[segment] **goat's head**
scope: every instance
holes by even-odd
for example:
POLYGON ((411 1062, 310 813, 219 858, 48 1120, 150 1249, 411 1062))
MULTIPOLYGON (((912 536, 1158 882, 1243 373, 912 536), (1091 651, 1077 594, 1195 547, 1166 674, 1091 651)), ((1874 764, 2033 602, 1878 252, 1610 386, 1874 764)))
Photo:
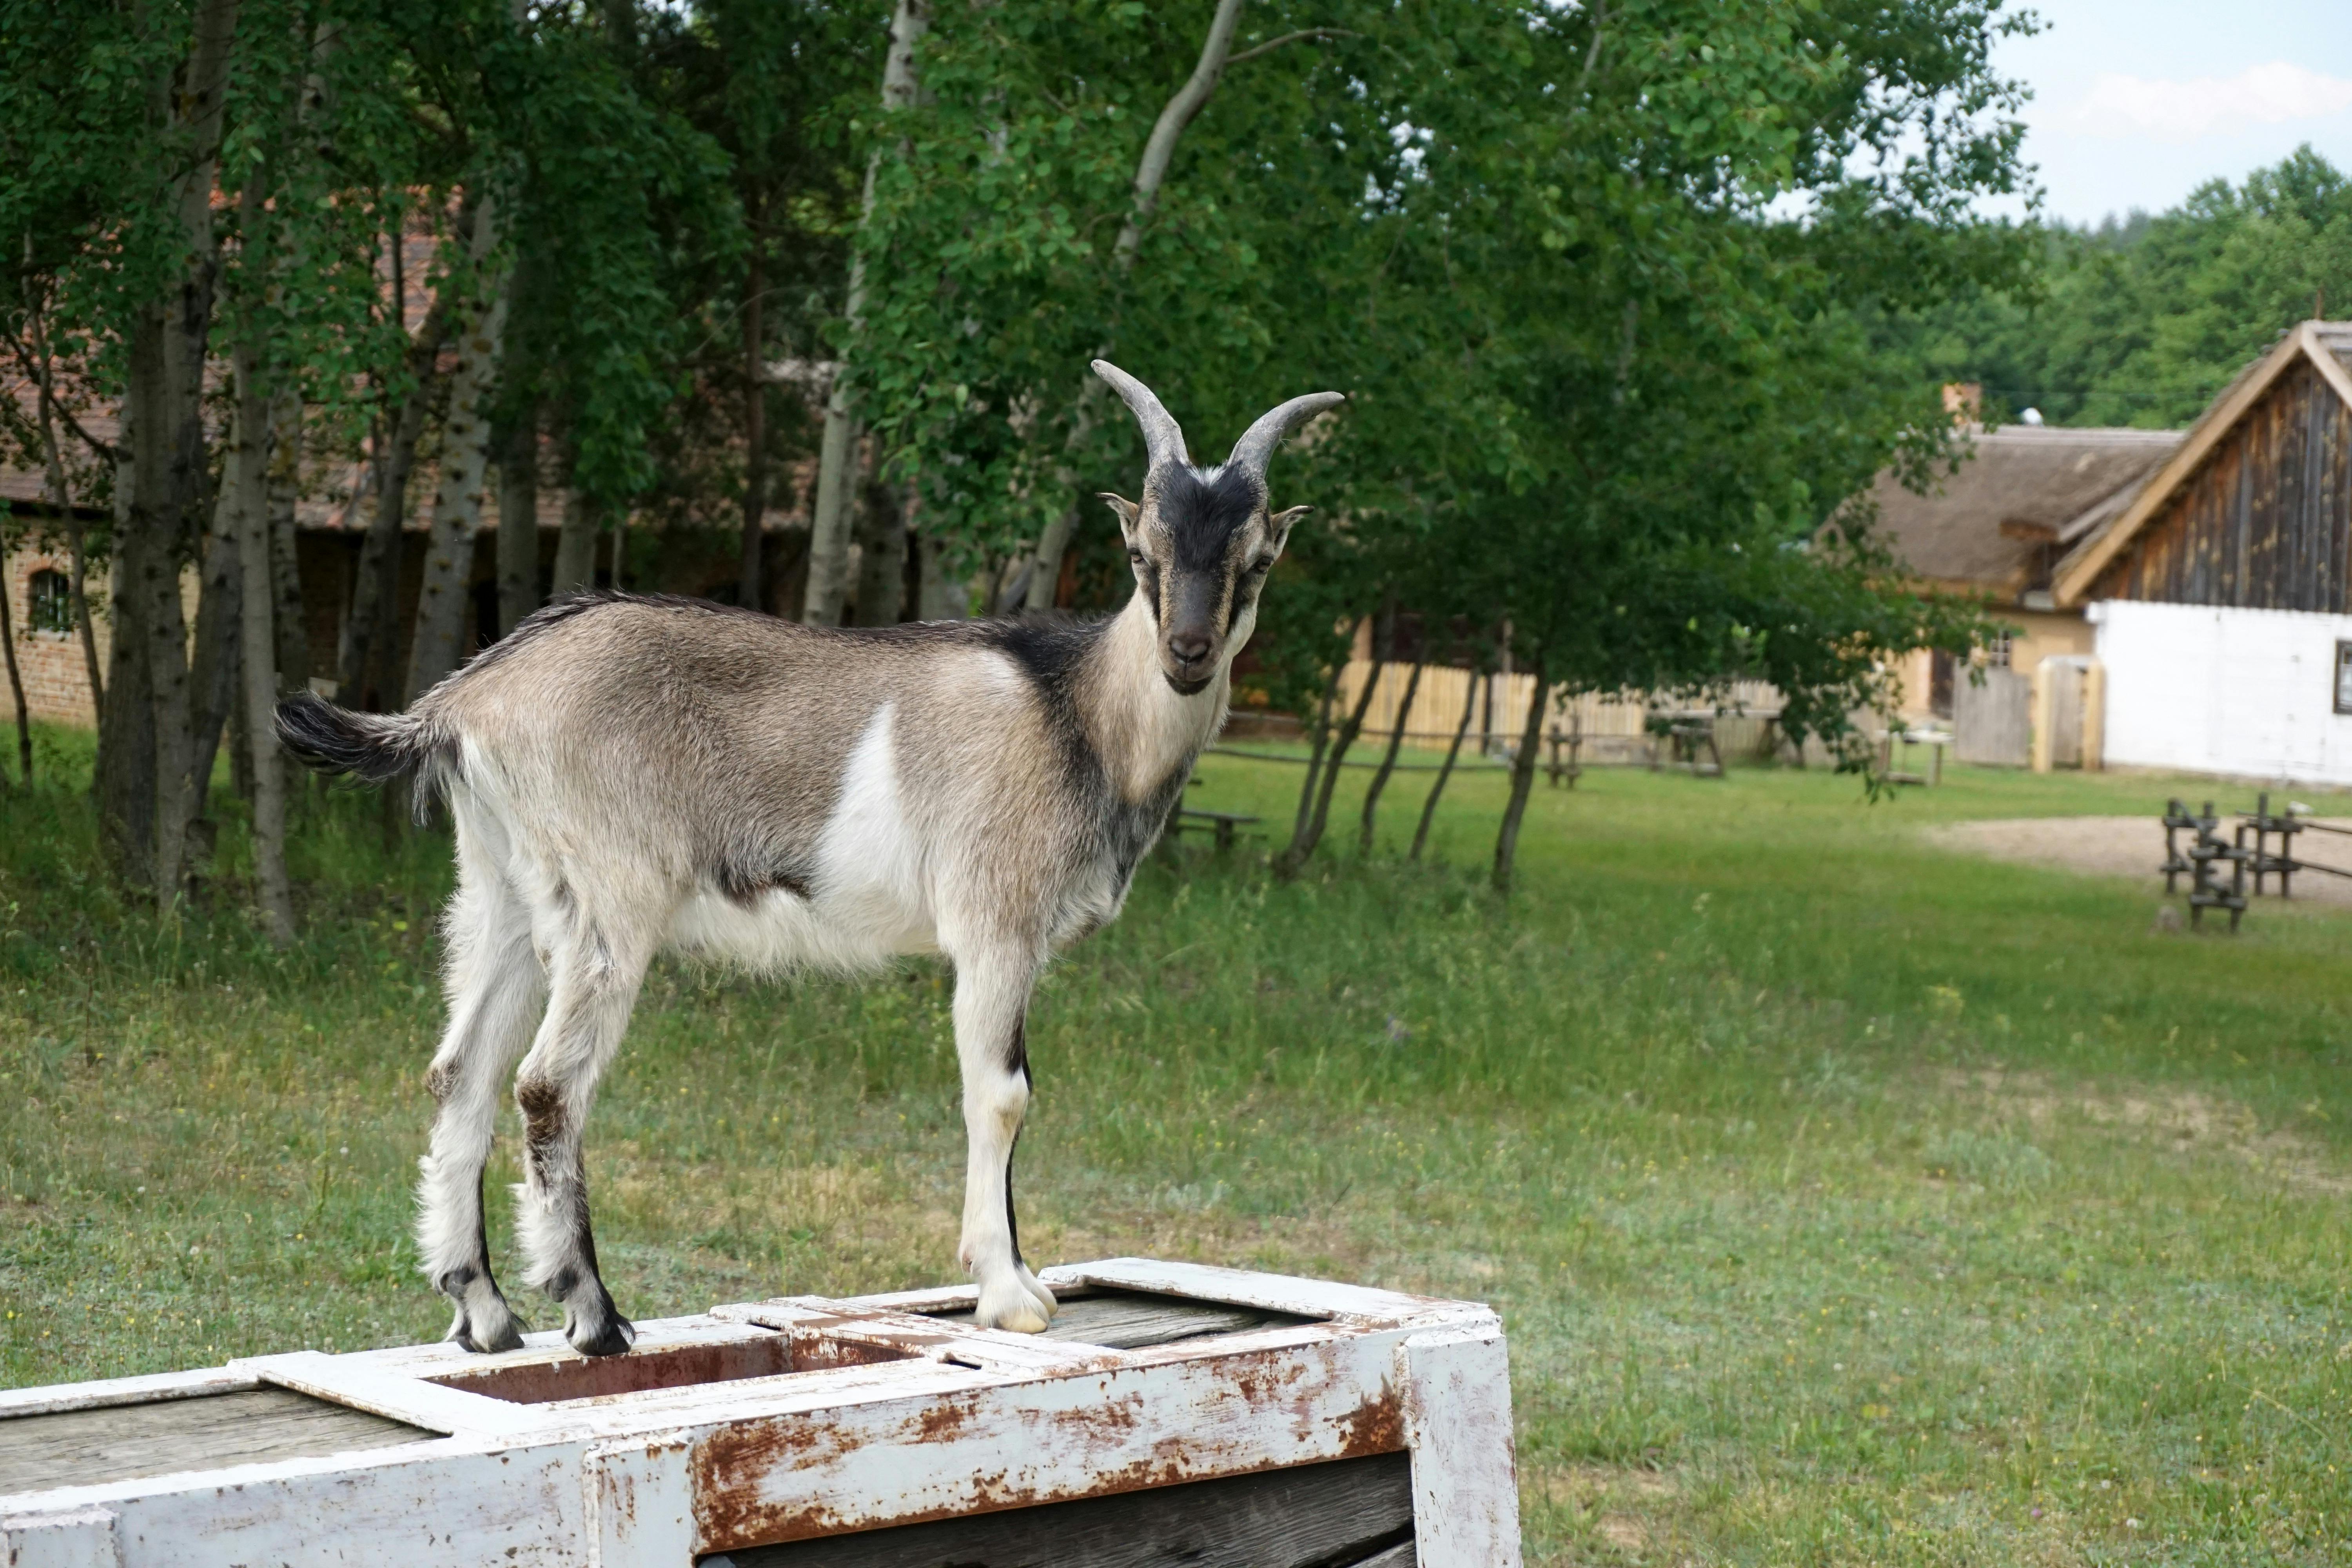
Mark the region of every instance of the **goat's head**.
POLYGON ((1225 463, 1202 469, 1191 464, 1181 428, 1149 388, 1117 367, 1097 359, 1092 367, 1128 403, 1147 439, 1148 467, 1139 503, 1111 493, 1102 497, 1118 515, 1130 563, 1156 625, 1162 673, 1171 688, 1187 696, 1207 688, 1226 658, 1239 649, 1254 625, 1258 594, 1294 523, 1311 510, 1304 506, 1271 513, 1265 469, 1276 447, 1298 423, 1345 400, 1336 392, 1294 397, 1258 418, 1236 442, 1225 463))

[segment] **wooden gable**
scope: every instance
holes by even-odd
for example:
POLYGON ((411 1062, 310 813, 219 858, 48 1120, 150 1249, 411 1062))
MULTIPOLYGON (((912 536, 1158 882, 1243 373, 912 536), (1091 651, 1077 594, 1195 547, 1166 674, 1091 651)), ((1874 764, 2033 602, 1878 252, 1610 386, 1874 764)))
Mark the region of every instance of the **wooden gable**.
POLYGON ((2060 564, 2054 584, 2062 605, 2117 599, 2352 614, 2352 379, 2338 354, 2352 351, 2352 327, 2311 321, 2291 334, 2228 389, 2129 510, 2060 564))

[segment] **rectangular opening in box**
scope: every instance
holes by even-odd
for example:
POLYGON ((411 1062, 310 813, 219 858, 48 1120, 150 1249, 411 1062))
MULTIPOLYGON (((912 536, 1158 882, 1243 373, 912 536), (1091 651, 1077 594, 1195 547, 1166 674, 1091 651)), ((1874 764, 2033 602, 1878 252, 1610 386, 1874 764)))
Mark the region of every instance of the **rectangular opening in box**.
POLYGON ((553 1356, 430 1379, 441 1385, 518 1404, 542 1404, 730 1382, 907 1359, 906 1352, 787 1332, 759 1331, 740 1340, 637 1349, 611 1357, 591 1358, 566 1352, 553 1356))
MULTIPOLYGON (((1264 1328, 1293 1326, 1323 1320, 1267 1309, 1163 1294, 1083 1286, 1056 1289, 1059 1308, 1044 1338, 1114 1349, 1137 1349, 1264 1328)), ((970 1322, 974 1310, 962 1307, 929 1314, 943 1321, 970 1322)))

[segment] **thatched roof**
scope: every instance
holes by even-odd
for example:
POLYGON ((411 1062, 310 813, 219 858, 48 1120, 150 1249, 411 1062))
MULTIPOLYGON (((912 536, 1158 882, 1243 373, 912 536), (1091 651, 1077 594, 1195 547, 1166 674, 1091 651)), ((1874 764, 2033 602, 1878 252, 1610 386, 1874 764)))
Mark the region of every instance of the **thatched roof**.
POLYGON ((1984 591, 2006 601, 2045 584, 2050 563, 2066 545, 2122 510, 2183 438, 2179 431, 2008 426, 1972 436, 1972 449, 1955 473, 1941 474, 1924 496, 1904 488, 1891 473, 1881 473, 1869 494, 1877 506, 1879 531, 1914 574, 1938 584, 1984 591))

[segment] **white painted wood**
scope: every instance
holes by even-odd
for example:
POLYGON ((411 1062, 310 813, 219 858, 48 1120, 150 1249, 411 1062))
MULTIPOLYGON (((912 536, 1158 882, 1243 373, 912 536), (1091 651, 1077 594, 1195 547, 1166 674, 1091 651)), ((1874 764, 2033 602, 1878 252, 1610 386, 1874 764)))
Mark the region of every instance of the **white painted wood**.
MULTIPOLYGON (((2126 601, 2105 601, 2092 606, 2097 657, 2105 668, 2104 760, 2107 763, 2281 782, 2352 785, 2352 716, 2334 712, 2335 645, 2352 638, 2352 616, 2126 601)), ((2150 868, 2161 858, 2160 837, 2151 825, 2150 868)))
POLYGON ((1432 1312, 1457 1310, 1465 1304, 1358 1286, 1225 1268, 1213 1266, 1123 1258, 1045 1269, 1039 1277, 1049 1285, 1087 1283, 1255 1306, 1305 1316, 1346 1316, 1377 1321, 1403 1321, 1432 1312))
POLYGON ((1416 1552, 1420 1568, 1519 1568, 1521 1552, 1507 1349, 1497 1327, 1444 1330, 1414 1334, 1396 1349, 1396 1365, 1403 1393, 1404 1426, 1412 1456, 1416 1552))
POLYGON ((104 1508, 87 1508, 46 1514, 17 1515, 0 1519, 0 1560, 10 1568, 121 1568, 115 1531, 116 1515, 104 1508))
POLYGON ((691 1561, 693 1547, 693 1489, 688 1466, 690 1445, 682 1436, 671 1434, 591 1446, 584 1458, 582 1474, 590 1568, 682 1568, 691 1561))
POLYGON ((59 1385, 38 1386, 0 1391, 0 1419, 26 1415, 148 1403, 243 1390, 257 1386, 257 1379, 231 1366, 59 1385))
MULTIPOLYGON (((17 1392, 0 1417, 276 1385, 446 1434, 389 1447, 257 1462, 152 1477, 0 1498, 0 1516, 109 1514, 111 1531, 58 1525, 44 1542, 113 1541, 107 1568, 193 1568, 410 1562, 457 1568, 686 1562, 688 1554, 1382 1453, 1414 1447, 1417 1504, 1444 1542, 1517 1541, 1509 1474, 1507 1385, 1499 1324, 1486 1308, 1375 1289, 1139 1259, 1116 1259, 1053 1272, 1057 1281, 1231 1303, 1312 1320, 1121 1349, 1003 1333, 908 1310, 969 1307, 969 1289, 848 1300, 786 1298, 643 1324, 638 1346, 604 1378, 543 1334, 501 1357, 420 1345, 337 1356, 301 1352, 168 1377, 17 1392), (536 1388, 619 1386, 626 1391, 528 1404, 436 1381, 504 1369, 536 1388), (686 1373, 719 1380, 661 1384, 686 1373), (798 1368, 745 1376, 745 1367, 798 1368)), ((1436 1568, 1516 1563, 1515 1554, 1475 1559, 1458 1543, 1436 1568)))
POLYGON ((698 1445, 698 1550, 713 1551, 1001 1508, 1024 1506, 1391 1450, 1404 1443, 1390 1375, 1398 1334, 1372 1333, 1287 1351, 1110 1368, 1087 1374, 983 1384, 946 1398, 934 1395, 866 1403, 808 1418, 740 1422, 698 1445))
POLYGON ((415 1377, 404 1377, 375 1367, 338 1364, 343 1359, 315 1351, 233 1362, 232 1366, 274 1384, 341 1403, 441 1434, 493 1434, 530 1432, 546 1425, 530 1408, 450 1388, 415 1377))

